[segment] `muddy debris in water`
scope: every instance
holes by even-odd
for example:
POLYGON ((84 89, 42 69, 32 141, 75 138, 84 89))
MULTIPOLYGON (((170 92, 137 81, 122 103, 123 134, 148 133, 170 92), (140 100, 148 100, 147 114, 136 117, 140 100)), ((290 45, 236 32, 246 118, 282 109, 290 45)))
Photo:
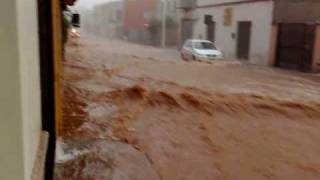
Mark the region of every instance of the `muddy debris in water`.
POLYGON ((134 112, 119 112, 119 115, 112 120, 112 137, 118 139, 123 142, 134 145, 136 145, 138 144, 138 140, 132 136, 132 131, 130 131, 130 124, 134 123, 132 122, 135 118, 137 114, 134 112))
MULTIPOLYGON (((79 141, 84 140, 89 152, 66 162, 60 170, 65 174, 59 179, 114 179, 161 180, 180 179, 190 180, 225 179, 295 179, 319 179, 319 160, 317 156, 320 147, 315 143, 319 137, 319 130, 320 105, 311 101, 318 99, 319 79, 315 79, 312 85, 306 81, 291 82, 295 75, 276 71, 220 62, 215 62, 211 65, 195 62, 187 63, 183 62, 161 63, 162 57, 135 52, 134 47, 127 55, 106 53, 105 48, 118 47, 110 44, 99 47, 95 46, 82 49, 81 53, 76 53, 68 59, 74 58, 71 65, 64 65, 65 81, 71 81, 72 87, 84 88, 78 84, 91 86, 90 94, 84 98, 81 91, 78 100, 83 106, 66 108, 70 116, 75 118, 68 118, 66 124, 75 124, 85 122, 76 130, 72 130, 69 139, 77 141, 70 146, 79 151, 79 141), (96 103, 96 107, 89 110, 98 116, 82 114, 81 110, 87 103, 96 103), (104 110, 105 104, 111 104, 120 108, 114 111, 104 110), (100 73, 92 77, 86 71, 98 68, 100 73), (147 58, 149 57, 161 58, 156 61, 147 58), (121 152, 115 159, 112 154, 121 152), (98 139, 98 143, 94 145, 90 143, 98 139), (99 116, 100 109, 106 112, 99 116), (112 170, 112 177, 108 173, 112 170), (221 174, 220 179, 216 174, 221 174), (77 68, 78 65, 85 68, 77 68), (96 152, 98 156, 91 154, 96 152), (149 172, 150 176, 145 176, 149 172)), ((78 49, 71 48, 75 53, 78 49)), ((80 93, 76 89, 75 94, 80 93)))
POLYGON ((131 133, 128 129, 127 127, 123 126, 115 126, 117 127, 113 127, 113 136, 120 140, 120 141, 133 145, 137 145, 138 143, 138 139, 133 137, 130 133, 131 133))
POLYGON ((182 92, 180 96, 181 96, 183 100, 185 100, 188 104, 197 109, 206 113, 210 115, 212 115, 214 110, 213 109, 212 105, 207 101, 204 99, 200 97, 197 97, 193 95, 192 94, 187 92, 182 92))
POLYGON ((109 93, 104 95, 105 97, 113 99, 128 99, 137 100, 141 100, 145 99, 148 95, 148 91, 141 85, 134 85, 134 86, 126 88, 118 89, 109 93))
POLYGON ((159 60, 153 57, 148 57, 148 60, 153 61, 157 61, 159 60))
POLYGON ((109 78, 114 76, 118 74, 122 71, 123 67, 119 67, 115 68, 112 68, 103 70, 103 73, 109 77, 109 78))
POLYGON ((104 97, 106 97, 110 99, 116 100, 122 103, 123 103, 128 100, 139 101, 141 101, 152 106, 156 106, 163 105, 173 107, 177 107, 177 108, 181 107, 181 106, 176 98, 172 95, 166 92, 162 91, 155 91, 146 89, 144 86, 140 85, 136 85, 131 87, 122 89, 116 90, 108 94, 105 94, 104 97))
POLYGON ((173 107, 180 108, 181 106, 177 100, 177 99, 173 97, 173 96, 166 92, 160 91, 158 92, 152 92, 148 99, 148 102, 153 106, 165 105, 169 107, 173 107))
POLYGON ((57 164, 56 170, 57 168, 59 172, 56 172, 56 180, 65 180, 66 178, 70 179, 85 180, 108 179, 112 179, 112 171, 114 164, 113 160, 108 157, 108 155, 94 152, 90 153, 88 153, 81 155, 80 155, 73 160, 71 160, 62 164, 57 164))
POLYGON ((87 68, 83 65, 71 64, 72 63, 65 62, 63 71, 67 71, 69 73, 63 77, 63 79, 64 81, 69 82, 73 81, 74 82, 83 80, 92 78, 94 75, 96 70, 87 68))
POLYGON ((131 179, 144 180, 144 179, 151 180, 160 180, 155 170, 146 157, 144 153, 138 150, 130 144, 105 140, 64 140, 62 152, 65 153, 76 152, 81 151, 76 156, 61 163, 56 163, 55 174, 56 176, 56 180, 76 179, 81 180, 118 180, 131 179))
POLYGON ((62 109, 63 113, 62 118, 63 118, 62 123, 62 136, 68 137, 72 137, 77 129, 86 121, 87 121, 89 117, 88 113, 84 110, 87 106, 83 97, 85 94, 84 92, 79 90, 80 89, 72 88, 66 84, 63 90, 63 98, 62 109))
POLYGON ((129 98, 134 99, 145 99, 148 95, 148 91, 141 85, 135 85, 135 86, 125 89, 124 91, 128 96, 129 98))

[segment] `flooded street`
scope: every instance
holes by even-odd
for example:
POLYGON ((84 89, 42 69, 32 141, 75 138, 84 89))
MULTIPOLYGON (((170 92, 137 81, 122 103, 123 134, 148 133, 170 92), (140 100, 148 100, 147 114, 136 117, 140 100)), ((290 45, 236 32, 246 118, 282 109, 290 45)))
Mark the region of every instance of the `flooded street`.
POLYGON ((214 61, 209 63, 182 61, 178 52, 173 50, 161 49, 118 41, 107 41, 88 39, 82 39, 76 44, 69 44, 67 48, 66 59, 63 63, 63 73, 62 77, 63 87, 63 112, 62 135, 58 140, 56 160, 56 180, 70 179, 87 180, 199 180, 246 180, 250 179, 259 180, 269 179, 278 180, 313 180, 320 179, 320 144, 316 142, 320 141, 320 75, 306 74, 250 65, 231 60, 214 61))

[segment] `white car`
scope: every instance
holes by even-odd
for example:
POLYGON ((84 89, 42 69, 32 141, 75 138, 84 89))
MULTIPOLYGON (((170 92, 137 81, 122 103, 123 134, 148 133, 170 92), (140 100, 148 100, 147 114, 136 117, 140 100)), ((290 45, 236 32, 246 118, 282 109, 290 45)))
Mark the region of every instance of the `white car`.
POLYGON ((69 34, 71 38, 80 38, 80 28, 74 27, 73 27, 69 30, 69 34))
POLYGON ((187 40, 183 46, 181 52, 181 56, 183 60, 194 60, 205 61, 212 60, 223 59, 223 53, 215 47, 214 43, 213 43, 210 41, 206 40, 202 40, 190 39, 191 40, 187 40))

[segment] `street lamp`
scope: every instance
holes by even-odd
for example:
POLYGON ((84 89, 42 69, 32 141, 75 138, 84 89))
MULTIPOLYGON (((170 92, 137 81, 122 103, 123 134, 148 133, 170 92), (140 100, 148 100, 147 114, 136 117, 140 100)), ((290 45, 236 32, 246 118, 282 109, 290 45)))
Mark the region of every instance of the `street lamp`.
POLYGON ((166 23, 167 17, 166 18, 167 10, 167 0, 162 0, 161 2, 163 6, 162 7, 162 29, 161 44, 162 48, 165 48, 166 46, 166 25, 167 21, 166 23))

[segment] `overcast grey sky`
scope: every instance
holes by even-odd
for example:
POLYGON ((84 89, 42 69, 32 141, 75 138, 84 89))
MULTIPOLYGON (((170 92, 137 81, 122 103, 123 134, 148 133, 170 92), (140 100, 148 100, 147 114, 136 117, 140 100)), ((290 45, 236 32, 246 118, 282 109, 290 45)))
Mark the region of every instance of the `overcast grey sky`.
POLYGON ((76 3, 76 7, 85 7, 90 8, 97 4, 107 2, 118 1, 116 0, 78 0, 76 3))

